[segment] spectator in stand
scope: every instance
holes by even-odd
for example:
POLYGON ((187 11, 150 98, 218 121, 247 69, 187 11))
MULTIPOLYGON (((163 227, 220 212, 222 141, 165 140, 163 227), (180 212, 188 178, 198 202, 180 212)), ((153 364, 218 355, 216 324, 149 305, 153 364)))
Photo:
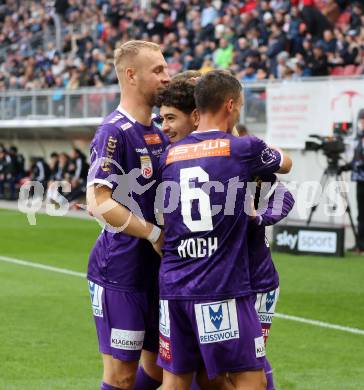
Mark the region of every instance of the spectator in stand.
POLYGON ((10 200, 16 200, 17 198, 16 190, 16 186, 19 182, 25 175, 25 169, 24 162, 25 164, 24 156, 18 152, 18 148, 14 146, 10 146, 8 156, 9 163, 8 166, 7 181, 9 185, 10 200))
POLYGON ((360 28, 363 27, 362 21, 362 17, 364 13, 364 8, 363 3, 357 2, 356 2, 352 5, 352 9, 350 21, 350 29, 359 31, 360 28))
POLYGON ((262 56, 256 72, 263 68, 269 70, 269 78, 281 78, 283 73, 277 73, 277 56, 283 51, 287 52, 290 60, 300 53, 303 57, 305 72, 312 67, 312 46, 321 43, 328 65, 328 72, 336 66, 356 65, 363 66, 364 14, 362 1, 350 2, 346 0, 327 0, 323 3, 312 0, 250 0, 245 2, 234 0, 217 1, 205 0, 172 0, 150 1, 150 9, 141 10, 136 2, 120 0, 89 1, 85 0, 58 0, 54 3, 44 0, 36 2, 5 2, 0 11, 0 90, 13 89, 56 88, 57 115, 64 115, 61 88, 73 89, 85 86, 105 86, 118 83, 112 67, 113 49, 118 42, 130 39, 145 39, 161 44, 166 58, 174 72, 192 69, 211 68, 207 56, 213 55, 213 68, 233 69, 237 74, 247 69, 246 59, 251 50, 258 50, 262 56), (51 13, 56 12, 60 15, 63 40, 60 48, 55 48, 55 42, 49 42, 49 37, 55 33, 51 13), (341 18, 342 11, 347 17, 341 18))
POLYGON ((330 52, 331 53, 335 53, 336 49, 336 43, 337 45, 336 39, 334 35, 332 30, 325 30, 323 34, 323 40, 320 41, 321 46, 323 50, 326 54, 330 52))
POLYGON ((62 205, 65 201, 65 195, 60 185, 60 183, 69 179, 68 170, 70 158, 66 153, 61 153, 59 154, 55 152, 51 154, 50 165, 51 172, 50 176, 50 180, 48 184, 47 199, 55 202, 62 205))
POLYGON ((1 143, 0 148, 0 199, 4 199, 5 192, 5 185, 7 181, 7 177, 9 170, 10 163, 10 159, 4 146, 1 143))
POLYGON ((67 201, 72 201, 86 193, 86 185, 88 170, 89 166, 86 160, 86 156, 77 148, 73 148, 70 155, 71 159, 68 169, 68 178, 71 184, 71 192, 66 195, 67 201))
POLYGON ((226 69, 232 64, 233 56, 233 47, 225 38, 221 38, 219 42, 219 47, 214 53, 214 61, 215 65, 219 68, 226 69))
POLYGON ((52 152, 50 156, 49 164, 50 172, 50 182, 56 180, 55 178, 57 174, 59 166, 59 154, 56 152, 52 152))
POLYGON ((326 76, 329 74, 328 67, 327 57, 321 45, 322 44, 316 44, 313 49, 313 55, 309 63, 308 62, 308 67, 310 68, 312 77, 313 76, 326 76))
POLYGON ((30 175, 29 177, 30 181, 35 181, 41 184, 45 190, 47 187, 48 182, 50 175, 50 170, 49 166, 42 157, 31 157, 30 160, 30 175))

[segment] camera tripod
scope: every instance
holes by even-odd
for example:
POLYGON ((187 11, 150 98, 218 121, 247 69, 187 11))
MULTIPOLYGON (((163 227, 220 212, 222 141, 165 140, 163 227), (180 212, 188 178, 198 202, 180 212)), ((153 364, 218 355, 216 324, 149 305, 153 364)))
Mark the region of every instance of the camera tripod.
MULTIPOLYGON (((320 180, 321 188, 324 189, 326 185, 330 178, 334 178, 337 181, 343 181, 342 171, 340 170, 339 161, 338 159, 332 159, 328 158, 328 165, 325 169, 320 180)), ((346 204, 345 212, 348 216, 350 221, 351 228, 355 239, 355 244, 357 244, 357 234, 352 216, 351 209, 347 193, 343 191, 342 195, 346 204)), ((316 211, 319 205, 319 203, 313 206, 310 211, 306 224, 309 226, 311 222, 313 215, 316 211)), ((333 209, 335 210, 336 206, 334 204, 333 209)))

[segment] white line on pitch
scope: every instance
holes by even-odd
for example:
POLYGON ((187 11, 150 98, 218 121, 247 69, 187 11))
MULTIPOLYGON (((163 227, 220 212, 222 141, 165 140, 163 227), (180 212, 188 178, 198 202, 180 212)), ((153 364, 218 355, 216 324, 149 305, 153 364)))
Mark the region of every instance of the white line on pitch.
POLYGON ((85 278, 86 274, 79 272, 57 267, 47 265, 33 262, 19 259, 12 258, 4 256, 0 256, 0 261, 3 261, 8 263, 26 266, 35 268, 42 269, 54 272, 61 273, 68 275, 80 277, 85 278))
MULTIPOLYGON (((364 330, 360 329, 343 326, 305 318, 289 315, 279 313, 275 313, 275 317, 311 325, 320 327, 325 328, 332 329, 355 334, 364 335, 364 330)), ((13 264, 26 266, 45 270, 58 273, 85 278, 86 274, 62 268, 55 267, 29 261, 4 256, 0 256, 0 261, 2 261, 13 264)))
POLYGON ((364 330, 333 324, 328 323, 316 320, 313 320, 295 316, 278 313, 277 314, 276 312, 275 317, 284 319, 303 323, 321 327, 331 329, 348 332, 350 333, 364 335, 364 330))

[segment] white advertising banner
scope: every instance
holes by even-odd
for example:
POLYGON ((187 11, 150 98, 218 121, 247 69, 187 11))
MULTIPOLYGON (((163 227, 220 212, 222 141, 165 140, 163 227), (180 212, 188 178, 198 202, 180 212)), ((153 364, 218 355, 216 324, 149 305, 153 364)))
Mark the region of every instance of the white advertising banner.
POLYGON ((292 81, 268 84, 267 89, 267 140, 269 144, 276 145, 284 148, 303 149, 306 141, 310 134, 314 134, 326 136, 332 135, 334 123, 352 123, 355 131, 358 111, 364 107, 364 79, 351 80, 301 81, 292 81))

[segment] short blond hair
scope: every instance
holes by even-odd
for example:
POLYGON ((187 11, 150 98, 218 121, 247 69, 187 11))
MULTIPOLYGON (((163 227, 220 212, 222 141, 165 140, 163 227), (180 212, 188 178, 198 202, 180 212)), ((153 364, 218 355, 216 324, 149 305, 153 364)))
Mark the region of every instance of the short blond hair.
POLYGON ((114 63, 117 73, 124 67, 126 62, 132 59, 137 56, 142 49, 147 49, 156 51, 160 51, 161 49, 159 45, 152 42, 145 41, 141 40, 131 40, 122 44, 114 50, 114 63))

